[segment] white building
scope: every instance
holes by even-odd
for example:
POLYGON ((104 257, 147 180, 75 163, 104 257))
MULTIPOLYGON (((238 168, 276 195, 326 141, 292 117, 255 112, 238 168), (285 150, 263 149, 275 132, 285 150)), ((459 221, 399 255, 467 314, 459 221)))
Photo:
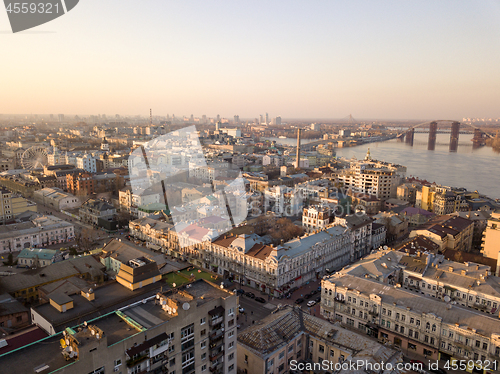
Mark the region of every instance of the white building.
POLYGON ((34 219, 30 222, 18 223, 4 226, 0 226, 0 252, 5 252, 18 251, 24 248, 34 247, 38 247, 66 242, 74 239, 74 225, 54 216, 42 216, 34 219))

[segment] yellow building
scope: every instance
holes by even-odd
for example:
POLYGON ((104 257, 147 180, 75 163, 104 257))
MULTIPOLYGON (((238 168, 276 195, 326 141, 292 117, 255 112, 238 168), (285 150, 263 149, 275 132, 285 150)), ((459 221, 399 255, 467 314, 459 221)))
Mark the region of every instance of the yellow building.
MULTIPOLYGON (((482 249, 483 256, 497 259, 499 257, 500 247, 500 212, 496 212, 491 214, 491 218, 487 221, 487 226, 483 234, 484 238, 482 249)), ((498 269, 497 272, 498 275, 498 269)))
POLYGON ((56 309, 60 312, 63 313, 70 309, 72 309, 74 305, 73 304, 73 299, 69 296, 63 293, 56 293, 50 297, 50 304, 56 309))
POLYGON ((422 186, 422 190, 420 194, 421 194, 421 199, 420 197, 421 204, 421 208, 428 211, 433 211, 434 206, 435 190, 435 186, 422 186))
POLYGON ((161 280, 161 275, 158 269, 156 262, 145 257, 129 260, 127 264, 122 264, 116 277, 116 281, 132 291, 143 287, 161 280))

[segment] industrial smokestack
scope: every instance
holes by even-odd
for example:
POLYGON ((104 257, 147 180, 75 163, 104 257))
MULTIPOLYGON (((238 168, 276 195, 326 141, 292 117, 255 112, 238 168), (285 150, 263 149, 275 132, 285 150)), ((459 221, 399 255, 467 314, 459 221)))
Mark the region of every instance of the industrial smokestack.
POLYGON ((297 151, 295 168, 297 169, 300 168, 300 135, 301 131, 300 127, 297 131, 297 151))

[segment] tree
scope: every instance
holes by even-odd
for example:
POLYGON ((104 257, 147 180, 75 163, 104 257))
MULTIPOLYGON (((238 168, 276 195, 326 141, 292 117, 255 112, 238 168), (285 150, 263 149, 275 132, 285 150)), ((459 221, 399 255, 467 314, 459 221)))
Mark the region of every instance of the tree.
POLYGON ((75 235, 75 239, 77 246, 77 252, 87 252, 94 249, 96 240, 97 240, 97 236, 98 232, 94 229, 84 228, 83 230, 75 235))

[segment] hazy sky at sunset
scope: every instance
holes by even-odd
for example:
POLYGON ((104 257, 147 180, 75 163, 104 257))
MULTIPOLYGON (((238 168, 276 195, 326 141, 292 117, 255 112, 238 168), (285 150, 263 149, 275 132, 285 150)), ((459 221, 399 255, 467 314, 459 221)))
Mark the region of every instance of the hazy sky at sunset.
POLYGON ((225 116, 255 117, 268 111, 269 116, 339 118, 352 114, 356 118, 419 118, 460 119, 464 117, 500 117, 500 1, 304 1, 234 1, 81 0, 77 7, 66 15, 29 31, 12 35, 5 10, 0 9, 0 113, 133 114, 148 115, 150 107, 157 114, 225 116))

